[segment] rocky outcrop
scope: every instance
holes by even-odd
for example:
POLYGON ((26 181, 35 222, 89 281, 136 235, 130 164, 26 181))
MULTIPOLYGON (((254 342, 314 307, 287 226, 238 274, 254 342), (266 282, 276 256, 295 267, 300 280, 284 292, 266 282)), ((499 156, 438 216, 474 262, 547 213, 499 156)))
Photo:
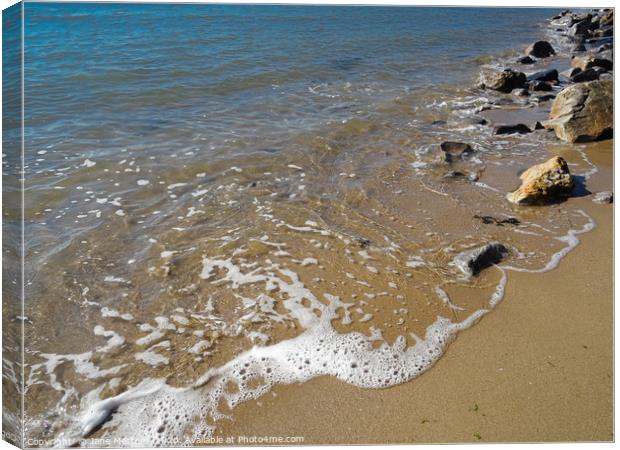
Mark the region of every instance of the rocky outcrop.
POLYGON ((555 54, 555 51, 549 42, 545 41, 538 41, 528 46, 525 52, 528 56, 529 55, 533 56, 537 58, 545 58, 555 54))
POLYGON ((613 132, 613 80, 598 80, 574 84, 561 91, 554 100, 549 116, 549 120, 543 123, 546 128, 554 130, 559 139, 569 142, 577 142, 590 141, 607 137, 613 132))
POLYGON ((465 251, 459 254, 453 259, 452 264, 462 271, 465 276, 469 277, 474 276, 484 269, 500 262, 510 251, 502 244, 498 242, 492 242, 485 245, 471 250, 465 251))
POLYGON ((445 141, 440 144, 440 148, 442 151, 442 160, 449 163, 456 161, 454 160, 462 159, 474 153, 473 148, 469 144, 458 142, 449 141, 445 141))
POLYGON ((531 56, 525 55, 527 56, 523 56, 517 59, 517 63, 528 65, 531 64, 533 64, 537 61, 530 57, 531 56))
POLYGON ((480 87, 486 89, 490 89, 508 93, 515 89, 521 88, 525 85, 527 78, 524 73, 512 70, 513 69, 507 69, 500 71, 490 69, 486 69, 481 72, 480 79, 480 87))
POLYGON ((514 192, 507 194, 507 198, 510 202, 518 204, 536 204, 547 203, 558 199, 570 195, 573 187, 573 180, 570 174, 567 163, 562 157, 557 156, 545 162, 531 167, 521 174, 520 178, 522 182, 521 186, 514 192))

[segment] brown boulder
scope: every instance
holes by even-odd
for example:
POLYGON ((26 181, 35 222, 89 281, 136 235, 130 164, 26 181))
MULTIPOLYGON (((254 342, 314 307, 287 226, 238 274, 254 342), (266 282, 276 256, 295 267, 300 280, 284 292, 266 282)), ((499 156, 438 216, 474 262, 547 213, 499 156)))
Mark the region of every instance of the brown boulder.
POLYGON ((525 54, 533 56, 539 58, 543 58, 548 57, 555 54, 555 51, 549 42, 545 41, 537 41, 526 48, 525 54))
POLYGON ((500 71, 490 69, 486 69, 481 72, 480 79, 480 87, 495 90, 502 92, 508 93, 515 89, 524 87, 527 80, 526 74, 511 69, 507 69, 500 71))
POLYGON ((561 197, 569 195, 573 186, 573 181, 566 162, 562 157, 556 156, 545 162, 531 167, 521 174, 520 178, 522 182, 521 186, 514 192, 507 194, 507 198, 510 202, 520 204, 533 204, 546 203, 561 197))
POLYGON ((582 56, 575 56, 571 59, 570 64, 571 68, 572 67, 578 68, 585 71, 587 69, 593 67, 601 67, 607 70, 613 70, 613 61, 604 57, 601 55, 587 54, 582 56))
POLYGON ((543 125, 549 129, 553 129, 558 138, 569 142, 579 142, 590 141, 609 136, 613 130, 613 80, 596 80, 572 85, 559 92, 552 105, 548 120, 543 125))

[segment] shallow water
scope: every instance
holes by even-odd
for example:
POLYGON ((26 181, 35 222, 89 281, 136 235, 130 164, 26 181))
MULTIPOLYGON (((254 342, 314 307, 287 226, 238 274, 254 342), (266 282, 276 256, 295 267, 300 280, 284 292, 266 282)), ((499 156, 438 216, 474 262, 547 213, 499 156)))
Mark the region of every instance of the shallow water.
MULTIPOLYGON (((240 401, 262 395, 275 383, 297 382, 328 374, 363 387, 383 387, 407 381, 430 367, 460 329, 470 326, 498 302, 509 270, 549 270, 594 222, 569 202, 539 208, 511 206, 503 196, 518 185, 519 171, 559 153, 584 180, 594 169, 579 146, 561 146, 546 132, 499 138, 473 120, 478 108, 500 97, 473 87, 480 64, 499 64, 516 55, 524 44, 546 35, 553 10, 426 8, 26 4, 26 219, 27 223, 26 386, 27 435, 67 445, 84 436, 128 438, 130 445, 170 445, 201 440, 240 401), (495 240, 511 249, 504 263, 468 279, 452 261, 460 252, 495 240), (476 152, 469 160, 449 165, 439 160, 438 143, 444 140, 470 141, 476 152), (486 215, 513 223, 487 223, 486 215)), ((515 102, 516 108, 542 108, 515 102)), ((5 171, 14 162, 4 157, 5 171)))

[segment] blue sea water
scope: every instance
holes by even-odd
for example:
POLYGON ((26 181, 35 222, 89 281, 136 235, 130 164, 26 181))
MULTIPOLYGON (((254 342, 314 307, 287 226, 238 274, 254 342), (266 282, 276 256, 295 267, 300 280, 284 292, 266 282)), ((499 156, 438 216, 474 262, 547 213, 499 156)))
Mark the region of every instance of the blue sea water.
MULTIPOLYGON (((28 155, 50 143, 89 144, 94 137, 102 147, 93 152, 111 151, 135 137, 166 128, 183 129, 184 139, 206 134, 216 143, 225 136, 261 133, 265 135, 306 129, 331 120, 350 118, 352 110, 367 109, 370 102, 440 83, 463 83, 471 81, 481 57, 525 45, 540 32, 541 22, 555 12, 548 9, 307 6, 25 3, 25 78, 28 155), (327 96, 338 94, 347 85, 355 88, 343 104, 312 93, 317 91, 327 96)), ((187 143, 180 138, 179 148, 187 143)))

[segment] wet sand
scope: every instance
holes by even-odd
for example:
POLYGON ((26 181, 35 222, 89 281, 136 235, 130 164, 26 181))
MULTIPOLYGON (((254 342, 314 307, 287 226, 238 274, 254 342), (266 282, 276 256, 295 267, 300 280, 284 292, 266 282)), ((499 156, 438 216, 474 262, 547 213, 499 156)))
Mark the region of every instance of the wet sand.
MULTIPOLYGON (((564 258, 557 269, 543 274, 510 273, 504 300, 475 326, 461 333, 436 365, 420 377, 402 385, 382 390, 363 390, 325 376, 302 385, 278 386, 261 399, 236 406, 232 419, 221 421, 215 434, 219 436, 235 436, 234 442, 239 444, 238 436, 302 436, 305 444, 417 443, 464 442, 613 441, 613 209, 611 205, 597 205, 587 196, 569 200, 575 202, 594 218, 598 227, 581 237, 581 244, 564 258)), ((599 167, 599 172, 588 181, 587 188, 593 192, 613 189, 612 141, 601 144, 594 144, 586 150, 588 158, 599 167)))

